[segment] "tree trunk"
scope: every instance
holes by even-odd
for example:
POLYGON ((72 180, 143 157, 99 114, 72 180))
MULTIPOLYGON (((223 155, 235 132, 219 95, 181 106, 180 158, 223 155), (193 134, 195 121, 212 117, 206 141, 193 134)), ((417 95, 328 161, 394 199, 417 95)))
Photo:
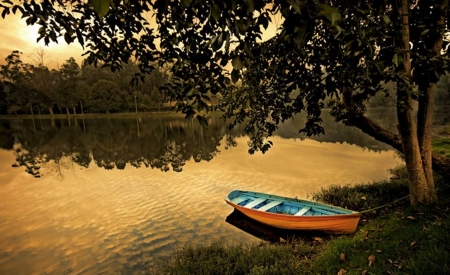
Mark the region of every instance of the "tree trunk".
POLYGON ((70 114, 69 108, 65 107, 67 114, 67 115, 71 115, 70 114))
POLYGON ((399 129, 405 161, 408 173, 411 205, 418 203, 425 203, 433 200, 429 195, 428 182, 424 170, 417 134, 417 129, 413 110, 411 106, 412 103, 411 94, 407 87, 398 87, 402 85, 406 86, 406 83, 398 83, 397 86, 397 114, 399 125, 399 129))
MULTIPOLYGON (((422 91, 422 95, 419 96, 418 125, 418 135, 419 143, 425 175, 427 179, 429 196, 435 201, 437 198, 434 184, 432 162, 432 135, 433 117, 435 96, 436 84, 431 82, 425 91, 422 91)), ((442 47, 444 33, 447 15, 448 4, 448 0, 442 0, 438 11, 434 14, 438 14, 440 16, 433 16, 436 20, 437 30, 436 28, 438 34, 431 49, 430 49, 433 54, 433 58, 436 58, 440 56, 442 47)))
POLYGON ((72 106, 74 116, 75 114, 76 116, 76 110, 75 106, 72 106))
POLYGON ((438 199, 437 198, 434 182, 432 163, 432 131, 433 121, 434 101, 434 97, 435 85, 436 84, 432 83, 427 90, 423 95, 419 97, 418 124, 418 138, 421 157, 422 159, 423 167, 428 187, 428 196, 432 202, 438 199))
POLYGON ((409 0, 396 0, 394 3, 394 9, 397 15, 395 27, 396 33, 395 37, 396 53, 402 63, 397 65, 397 115, 403 151, 409 179, 410 200, 412 205, 419 203, 426 203, 434 201, 435 197, 434 182, 428 183, 421 154, 417 132, 417 127, 412 106, 411 64, 410 52, 409 15, 409 0), (430 191, 429 184, 433 187, 433 192, 430 191))
POLYGON ((52 117, 54 115, 53 110, 51 107, 48 107, 49 112, 51 115, 52 117))

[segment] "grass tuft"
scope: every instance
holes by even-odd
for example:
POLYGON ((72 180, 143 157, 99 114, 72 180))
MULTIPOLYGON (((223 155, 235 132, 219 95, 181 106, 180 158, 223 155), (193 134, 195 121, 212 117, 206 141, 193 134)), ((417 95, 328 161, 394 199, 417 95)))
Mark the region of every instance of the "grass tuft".
POLYGON ((439 154, 443 155, 448 158, 450 158, 450 138, 434 138, 432 142, 433 151, 439 154))
POLYGON ((319 192, 313 194, 312 198, 315 200, 357 211, 362 211, 370 209, 390 203, 409 194, 408 184, 406 170, 404 167, 398 167, 391 170, 392 180, 388 181, 387 180, 365 184, 348 185, 342 186, 336 185, 323 189, 319 192))
POLYGON ((309 245, 302 243, 298 243, 294 246, 288 245, 277 245, 265 243, 249 245, 243 244, 228 246, 221 241, 212 243, 206 246, 196 246, 198 247, 187 246, 178 250, 175 254, 168 258, 162 259, 158 265, 149 273, 152 274, 220 274, 250 274, 254 275, 261 274, 294 274, 304 270, 301 263, 303 258, 312 254, 314 249, 309 245))

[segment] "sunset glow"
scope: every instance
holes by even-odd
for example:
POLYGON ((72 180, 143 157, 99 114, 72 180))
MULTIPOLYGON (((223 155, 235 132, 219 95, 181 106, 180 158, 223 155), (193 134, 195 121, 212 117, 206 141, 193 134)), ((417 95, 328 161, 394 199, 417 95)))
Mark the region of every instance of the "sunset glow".
POLYGON ((42 39, 38 44, 37 42, 39 25, 27 26, 25 20, 20 19, 20 15, 16 14, 17 15, 9 15, 4 19, 0 19, 0 64, 4 64, 4 59, 14 50, 20 50, 23 54, 23 61, 29 63, 34 63, 30 57, 39 47, 43 47, 46 52, 47 66, 52 67, 57 67, 62 64, 66 60, 73 56, 79 64, 83 59, 81 55, 83 52, 82 46, 77 43, 73 43, 69 45, 60 37, 58 44, 51 42, 47 47, 42 39))
MULTIPOLYGON (((59 66, 71 57, 75 58, 80 65, 83 59, 82 54, 84 51, 80 44, 76 42, 68 45, 61 36, 58 40, 58 44, 53 42, 46 46, 42 38, 37 44, 39 25, 35 25, 27 26, 25 19, 21 19, 19 13, 15 14, 17 15, 11 14, 4 19, 0 19, 0 65, 5 63, 4 59, 14 50, 18 50, 23 53, 22 60, 25 62, 33 64, 32 56, 38 48, 43 48, 46 52, 46 65, 51 68, 54 68, 59 66)), ((268 28, 263 33, 262 40, 265 41, 274 36, 278 28, 282 24, 283 20, 280 14, 272 16, 272 22, 270 22, 268 28)), ((154 17, 149 16, 148 20, 152 24, 156 23, 154 17)))

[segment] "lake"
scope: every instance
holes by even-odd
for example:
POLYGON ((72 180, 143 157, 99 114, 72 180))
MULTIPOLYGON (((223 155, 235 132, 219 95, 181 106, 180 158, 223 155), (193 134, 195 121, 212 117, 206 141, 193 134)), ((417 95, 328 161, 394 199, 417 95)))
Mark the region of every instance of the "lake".
POLYGON ((18 119, 0 120, 0 274, 141 274, 150 268, 158 257, 169 255, 181 246, 207 244, 221 239, 230 244, 242 242, 259 242, 260 240, 226 223, 225 218, 234 210, 224 202, 225 196, 234 189, 253 190, 293 197, 305 198, 324 187, 334 184, 364 183, 389 178, 389 170, 402 162, 389 147, 374 140, 356 129, 334 124, 328 116, 324 123, 327 135, 313 139, 303 139, 297 133, 300 119, 285 124, 272 139, 274 146, 265 154, 248 154, 247 138, 240 129, 228 130, 225 123, 217 118, 211 118, 207 129, 201 127, 195 122, 187 122, 178 116, 168 115, 123 119, 18 119))

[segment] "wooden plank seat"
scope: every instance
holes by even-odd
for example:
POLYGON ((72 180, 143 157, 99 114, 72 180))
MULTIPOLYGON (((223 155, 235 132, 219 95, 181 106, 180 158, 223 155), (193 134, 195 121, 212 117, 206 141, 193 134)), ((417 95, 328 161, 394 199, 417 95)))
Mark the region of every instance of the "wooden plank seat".
POLYGON ((265 205, 258 209, 256 210, 265 211, 266 211, 282 203, 282 201, 273 201, 265 205))
POLYGON ((295 214, 294 216, 301 216, 303 215, 311 209, 311 206, 306 206, 304 207, 295 214))
POLYGON ((232 200, 231 201, 231 202, 238 205, 240 203, 248 199, 248 197, 241 196, 236 198, 232 200))
POLYGON ((259 204, 265 201, 267 199, 265 198, 260 198, 256 199, 244 206, 246 208, 250 208, 250 209, 259 204))

